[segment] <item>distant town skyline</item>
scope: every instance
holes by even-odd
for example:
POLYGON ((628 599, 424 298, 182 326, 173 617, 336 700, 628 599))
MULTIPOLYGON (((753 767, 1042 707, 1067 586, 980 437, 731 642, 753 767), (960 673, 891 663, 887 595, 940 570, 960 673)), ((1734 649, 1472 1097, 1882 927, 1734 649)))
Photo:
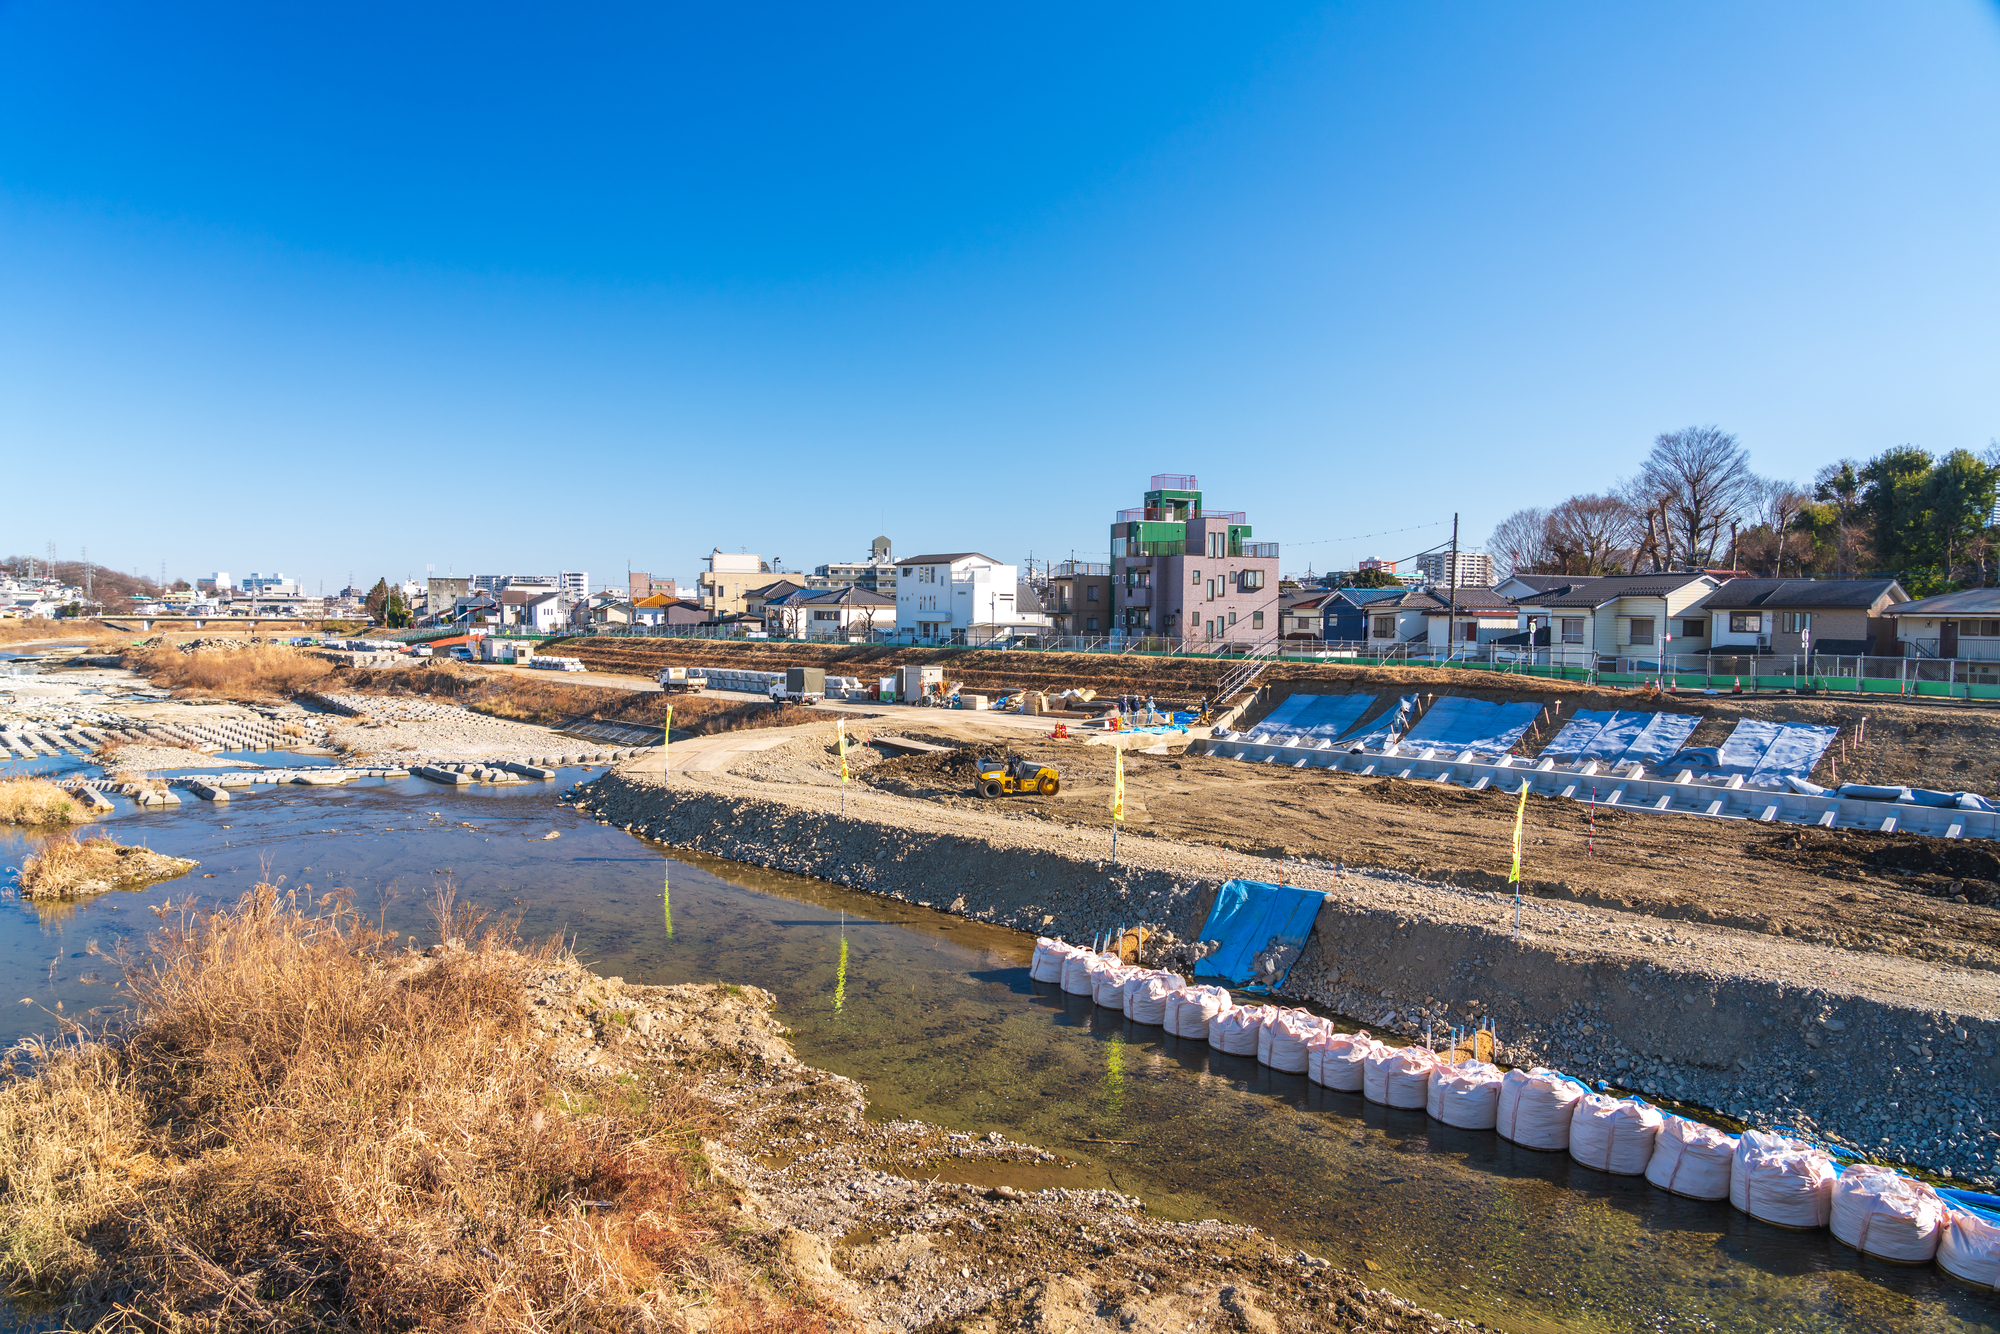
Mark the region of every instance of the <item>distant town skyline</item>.
POLYGON ((353 6, 322 12, 30 1, 0 8, 0 423, 16 495, 4 548, 188 578, 219 566, 293 571, 303 587, 544 566, 691 579, 711 546, 782 556, 791 569, 860 558, 880 531, 899 549, 1106 559, 1107 519, 1151 472, 1196 472, 1216 504, 1250 511, 1289 571, 1405 558, 1444 539, 1454 510, 1471 550, 1514 510, 1617 483, 1659 433, 1712 422, 1739 436, 1759 474, 1806 481, 1821 463, 1901 446, 1982 451, 2000 432, 2000 263, 1990 239, 2000 203, 2000 20, 1990 4, 1686 6, 1655 13, 1574 5, 1437 11, 1321 5, 869 13, 353 6))

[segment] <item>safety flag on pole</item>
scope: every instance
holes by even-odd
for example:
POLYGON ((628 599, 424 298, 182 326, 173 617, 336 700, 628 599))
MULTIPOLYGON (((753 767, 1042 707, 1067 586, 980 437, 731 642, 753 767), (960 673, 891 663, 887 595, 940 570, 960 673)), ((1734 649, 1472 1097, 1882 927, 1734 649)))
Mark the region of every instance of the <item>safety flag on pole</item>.
POLYGON ((1114 783, 1111 810, 1113 820, 1122 823, 1125 819, 1125 779, 1122 758, 1123 753, 1122 749, 1114 747, 1114 783))
POLYGON ((842 719, 837 722, 837 731, 841 781, 845 784, 849 781, 850 774, 847 756, 848 752, 848 740, 844 731, 845 723, 842 719))
POLYGON ((1524 817, 1526 801, 1530 784, 1524 780, 1521 792, 1513 835, 1513 863, 1508 883, 1516 884, 1520 881, 1524 817))
POLYGON ((663 723, 663 768, 670 768, 667 763, 668 749, 670 743, 671 721, 673 708, 670 703, 666 709, 665 719, 663 723))

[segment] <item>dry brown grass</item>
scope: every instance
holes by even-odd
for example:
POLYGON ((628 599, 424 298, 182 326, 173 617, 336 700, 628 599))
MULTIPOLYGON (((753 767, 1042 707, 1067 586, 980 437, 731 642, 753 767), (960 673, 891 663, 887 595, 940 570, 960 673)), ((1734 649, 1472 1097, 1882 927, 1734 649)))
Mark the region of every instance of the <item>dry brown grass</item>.
POLYGON ((142 846, 120 845, 108 836, 78 838, 66 833, 45 840, 37 852, 23 859, 17 890, 26 899, 65 898, 154 882, 185 873, 197 863, 160 854, 142 846))
POLYGON ((794 705, 773 706, 761 701, 728 700, 566 683, 554 672, 546 679, 517 672, 439 664, 433 666, 342 671, 338 688, 351 693, 434 696, 474 711, 522 722, 551 725, 576 717, 659 726, 670 703, 674 709, 675 731, 694 735, 805 723, 824 718, 810 709, 794 705))
POLYGON ((54 1301, 70 1326, 125 1330, 632 1330, 685 1328, 681 1310, 705 1306, 706 1329, 800 1328, 800 1313, 749 1288, 725 1244, 730 1215, 697 1150, 716 1114, 687 1094, 621 1099, 576 1082, 533 1044, 525 982, 565 959, 553 945, 520 952, 510 933, 439 901, 440 957, 421 960, 331 898, 306 908, 266 884, 224 912, 172 912, 150 958, 126 961, 134 1021, 123 1044, 89 1041, 40 1048, 37 1073, 0 1091, 0 1262, 18 1294, 54 1301))
POLYGON ((26 641, 51 640, 67 643, 100 641, 108 639, 129 640, 130 636, 109 629, 100 622, 92 620, 5 618, 0 620, 0 643, 18 643, 26 641))
POLYGON ((31 826, 66 826, 86 823, 94 814, 68 792, 47 780, 27 776, 0 780, 0 823, 31 826))
POLYGON ((260 644, 231 649, 200 649, 186 653, 163 643, 127 654, 127 664, 154 683, 181 695, 199 695, 246 701, 260 701, 286 697, 314 687, 334 671, 332 664, 286 645, 260 644))

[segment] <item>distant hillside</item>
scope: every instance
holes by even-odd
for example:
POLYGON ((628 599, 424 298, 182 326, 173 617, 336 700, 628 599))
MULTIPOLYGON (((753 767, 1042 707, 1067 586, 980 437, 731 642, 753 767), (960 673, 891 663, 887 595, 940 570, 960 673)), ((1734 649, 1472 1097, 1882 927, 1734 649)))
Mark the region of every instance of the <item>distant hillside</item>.
MULTIPOLYGON (((130 597, 149 598, 158 596, 161 590, 156 580, 97 565, 92 574, 93 593, 97 601, 115 605, 119 600, 130 597)), ((79 561, 57 561, 53 568, 54 575, 66 584, 83 585, 86 566, 79 561)), ((48 564, 42 557, 10 556, 3 562, 10 571, 25 571, 31 559, 39 572, 48 564)))

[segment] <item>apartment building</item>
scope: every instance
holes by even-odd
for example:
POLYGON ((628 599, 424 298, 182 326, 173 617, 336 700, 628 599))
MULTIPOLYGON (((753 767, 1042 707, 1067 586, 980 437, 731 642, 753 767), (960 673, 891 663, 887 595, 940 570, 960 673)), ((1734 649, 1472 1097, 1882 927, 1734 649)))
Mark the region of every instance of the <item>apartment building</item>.
POLYGON ((1140 507, 1118 512, 1111 526, 1113 632, 1128 636, 1158 636, 1195 643, 1251 643, 1271 641, 1278 636, 1279 544, 1251 542, 1252 528, 1245 512, 1208 509, 1194 475, 1154 474, 1140 507))
POLYGON ((1087 637, 1110 634, 1112 617, 1111 566, 1107 563, 1091 563, 1071 560, 1058 563, 1050 567, 1040 592, 1042 610, 1050 619, 1051 629, 1058 635, 1087 637))
POLYGON ((1455 554, 1448 550, 1420 555, 1415 560, 1419 573, 1433 586, 1448 587, 1455 583, 1460 587, 1492 587, 1495 581, 1492 557, 1486 554, 1460 551, 1455 554))
POLYGON ((706 568, 698 577, 699 600, 711 620, 726 615, 741 615, 745 610, 745 594, 768 584, 769 565, 757 555, 749 553, 725 553, 718 546, 705 561, 706 568))

